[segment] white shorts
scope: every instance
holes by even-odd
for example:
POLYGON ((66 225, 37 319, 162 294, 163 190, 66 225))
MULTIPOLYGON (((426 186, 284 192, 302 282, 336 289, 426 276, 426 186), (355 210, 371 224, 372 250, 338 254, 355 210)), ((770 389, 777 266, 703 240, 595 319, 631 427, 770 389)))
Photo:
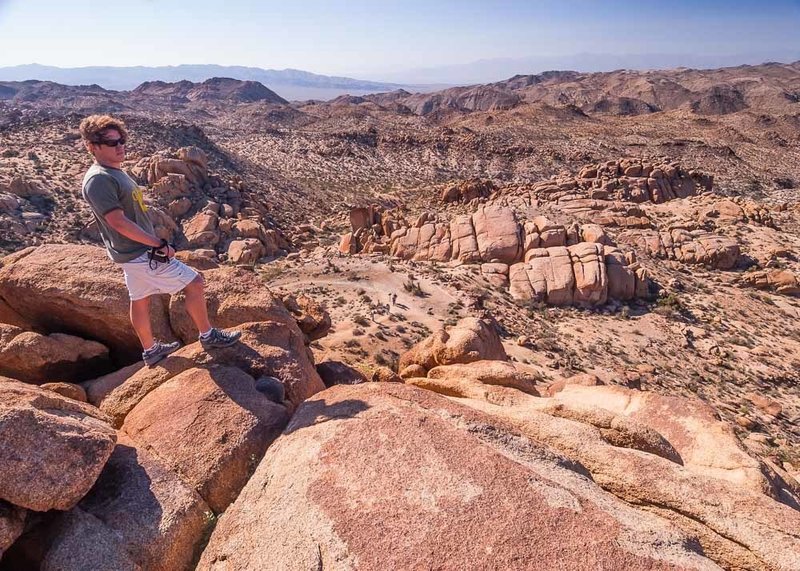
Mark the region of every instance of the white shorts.
POLYGON ((175 258, 166 263, 152 263, 152 269, 148 257, 148 252, 129 262, 120 264, 123 270, 126 284, 131 302, 157 294, 173 294, 182 290, 199 275, 195 270, 175 258))

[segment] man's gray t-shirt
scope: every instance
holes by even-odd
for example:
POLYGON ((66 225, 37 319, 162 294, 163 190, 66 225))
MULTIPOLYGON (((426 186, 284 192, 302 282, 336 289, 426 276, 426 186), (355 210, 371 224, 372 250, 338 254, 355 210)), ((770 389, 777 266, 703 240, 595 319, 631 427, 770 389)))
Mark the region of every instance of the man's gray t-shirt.
POLYGON ((154 233, 153 226, 146 212, 147 208, 144 203, 141 189, 132 178, 120 169, 105 167, 95 163, 87 172, 83 180, 83 197, 90 204, 96 219, 104 243, 111 259, 117 263, 129 262, 149 250, 149 246, 132 240, 122 235, 108 225, 105 219, 105 215, 115 209, 122 209, 125 216, 147 232, 154 233))

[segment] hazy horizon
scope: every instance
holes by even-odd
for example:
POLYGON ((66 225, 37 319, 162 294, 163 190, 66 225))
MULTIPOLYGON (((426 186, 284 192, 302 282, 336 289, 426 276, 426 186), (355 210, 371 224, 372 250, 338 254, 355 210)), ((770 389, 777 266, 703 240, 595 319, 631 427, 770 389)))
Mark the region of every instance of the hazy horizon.
POLYGON ((639 62, 630 68, 694 66, 692 62, 725 62, 711 67, 752 63, 763 53, 766 60, 800 58, 800 1, 791 0, 769 2, 702 0, 673 2, 667 12, 661 3, 645 0, 636 2, 616 0, 600 4, 586 0, 530 2, 503 1, 490 5, 474 0, 427 3, 419 0, 391 1, 378 5, 360 0, 348 2, 312 0, 297 6, 267 2, 254 6, 241 0, 231 0, 222 5, 208 1, 196 1, 189 12, 183 3, 171 1, 133 0, 117 11, 82 0, 72 2, 0 0, 0 68, 31 63, 66 68, 103 66, 122 67, 156 67, 188 64, 256 67, 269 70, 296 69, 323 75, 400 83, 433 82, 493 81, 517 73, 534 73, 559 67, 594 72, 607 69, 576 69, 580 66, 613 67, 613 62, 639 62))

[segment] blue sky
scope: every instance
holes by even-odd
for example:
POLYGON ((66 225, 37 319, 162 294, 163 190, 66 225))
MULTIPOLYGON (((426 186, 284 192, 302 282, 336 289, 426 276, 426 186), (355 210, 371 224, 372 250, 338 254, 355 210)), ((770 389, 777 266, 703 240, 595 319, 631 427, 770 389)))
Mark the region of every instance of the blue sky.
POLYGON ((147 66, 205 63, 254 66, 273 69, 294 68, 325 74, 361 75, 472 62, 483 59, 565 55, 583 53, 628 54, 730 54, 800 50, 800 0, 727 1, 709 0, 680 1, 565 0, 561 1, 387 0, 246 2, 241 0, 180 2, 169 0, 87 1, 0 0, 0 66, 34 63, 67 67, 96 65, 147 66))

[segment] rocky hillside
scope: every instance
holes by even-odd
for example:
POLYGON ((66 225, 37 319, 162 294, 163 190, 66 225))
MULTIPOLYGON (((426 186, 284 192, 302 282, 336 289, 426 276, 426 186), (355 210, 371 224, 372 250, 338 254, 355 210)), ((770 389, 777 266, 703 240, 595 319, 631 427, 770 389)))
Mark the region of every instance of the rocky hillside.
POLYGON ((567 565, 572 568, 681 569, 795 569, 800 562, 800 485, 780 467, 747 453, 729 426, 701 400, 604 385, 594 374, 574 375, 548 381, 531 368, 511 361, 492 321, 469 317, 422 340, 399 358, 402 378, 387 368, 375 372, 371 383, 347 364, 315 363, 307 344, 329 332, 328 315, 311 300, 278 299, 251 273, 226 267, 205 271, 214 322, 244 331, 240 345, 207 353, 199 347, 179 296, 162 309, 156 327, 164 338, 178 337, 187 345, 154 369, 128 363, 138 347, 125 327, 124 285, 99 247, 41 245, 4 258, 0 274, 2 313, 4 349, 9 356, 25 351, 26 360, 5 360, 0 385, 0 507, 0 569, 306 569, 315 565, 334 569, 443 568, 527 568, 567 565), (554 549, 553 530, 566 526, 581 532, 571 534, 554 549))
POLYGON ((429 94, 398 92, 289 104, 254 82, 148 83, 129 93, 32 81, 0 86, 0 379, 0 571, 71 569, 669 569, 792 570, 800 568, 800 205, 800 114, 797 63, 724 69, 586 74, 555 72, 429 94), (81 117, 96 111, 121 113, 132 132, 124 169, 142 185, 157 234, 178 244, 178 257, 204 272, 213 323, 244 331, 241 345, 204 353, 179 295, 154 301, 153 320, 156 336, 185 345, 156 368, 142 368, 121 274, 105 256, 79 186, 90 160, 76 133, 81 117))

